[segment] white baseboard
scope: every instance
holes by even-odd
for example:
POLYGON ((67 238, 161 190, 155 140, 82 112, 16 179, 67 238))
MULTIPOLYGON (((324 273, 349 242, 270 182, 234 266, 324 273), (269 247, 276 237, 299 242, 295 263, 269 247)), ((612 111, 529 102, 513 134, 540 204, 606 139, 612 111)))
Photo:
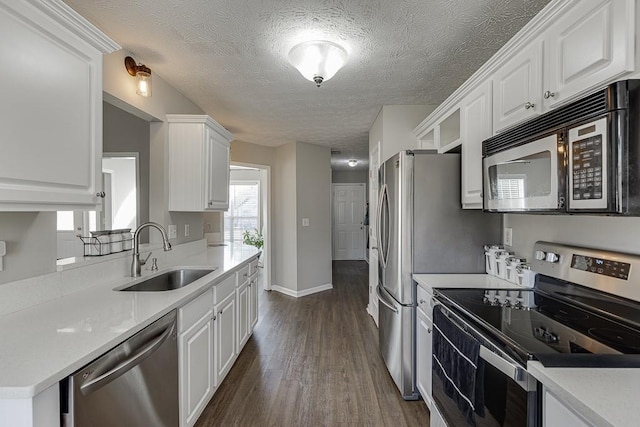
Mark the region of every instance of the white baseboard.
POLYGON ((272 285, 272 290, 279 292, 292 297, 298 298, 313 294, 324 291, 333 289, 332 284, 328 284, 322 285, 300 291, 296 291, 288 288, 276 285, 272 285))

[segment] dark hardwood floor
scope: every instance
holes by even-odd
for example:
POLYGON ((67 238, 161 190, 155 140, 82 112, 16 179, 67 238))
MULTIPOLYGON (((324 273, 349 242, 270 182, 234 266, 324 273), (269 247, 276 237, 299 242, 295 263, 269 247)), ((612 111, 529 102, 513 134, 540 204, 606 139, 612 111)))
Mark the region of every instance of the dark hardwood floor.
POLYGON ((423 401, 406 402, 402 399, 386 369, 378 350, 378 333, 372 318, 365 312, 368 301, 368 265, 362 261, 334 261, 333 266, 333 290, 327 291, 297 299, 275 292, 260 292, 260 319, 252 337, 246 345, 232 369, 197 422, 196 427, 239 425, 248 426, 428 426, 429 413, 423 401))

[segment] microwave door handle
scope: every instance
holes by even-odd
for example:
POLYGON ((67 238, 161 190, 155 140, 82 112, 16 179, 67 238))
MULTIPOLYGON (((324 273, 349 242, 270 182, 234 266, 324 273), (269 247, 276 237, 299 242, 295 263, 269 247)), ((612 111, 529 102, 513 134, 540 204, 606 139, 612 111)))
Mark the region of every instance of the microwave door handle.
POLYGON ((518 383, 524 379, 524 369, 506 360, 482 345, 481 344, 479 356, 488 363, 518 383))
POLYGON ((506 161, 498 163, 498 165, 511 164, 519 163, 526 164, 530 164, 531 162, 527 160, 509 160, 511 161, 506 161))

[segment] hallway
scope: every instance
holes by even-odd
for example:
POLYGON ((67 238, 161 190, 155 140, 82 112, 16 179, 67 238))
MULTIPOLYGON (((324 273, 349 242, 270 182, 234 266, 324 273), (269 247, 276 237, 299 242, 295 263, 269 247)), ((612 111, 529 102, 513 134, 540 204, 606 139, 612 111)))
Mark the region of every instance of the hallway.
POLYGON ((427 426, 429 415, 424 402, 407 402, 402 400, 378 353, 377 330, 370 316, 366 312, 368 279, 368 265, 363 261, 333 261, 333 290, 327 291, 297 299, 275 292, 261 292, 260 297, 260 320, 252 336, 234 366, 198 421, 197 427, 238 425, 243 426, 308 426, 313 425, 420 426, 427 426))

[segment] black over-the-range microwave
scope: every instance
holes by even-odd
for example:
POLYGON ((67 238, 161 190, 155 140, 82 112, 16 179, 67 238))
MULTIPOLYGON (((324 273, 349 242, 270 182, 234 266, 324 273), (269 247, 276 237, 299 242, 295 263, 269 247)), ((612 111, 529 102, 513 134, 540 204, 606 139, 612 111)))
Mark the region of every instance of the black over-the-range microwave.
POLYGON ((626 80, 611 84, 604 89, 501 133, 483 142, 483 206, 485 211, 498 212, 593 214, 640 216, 640 80, 626 80))

